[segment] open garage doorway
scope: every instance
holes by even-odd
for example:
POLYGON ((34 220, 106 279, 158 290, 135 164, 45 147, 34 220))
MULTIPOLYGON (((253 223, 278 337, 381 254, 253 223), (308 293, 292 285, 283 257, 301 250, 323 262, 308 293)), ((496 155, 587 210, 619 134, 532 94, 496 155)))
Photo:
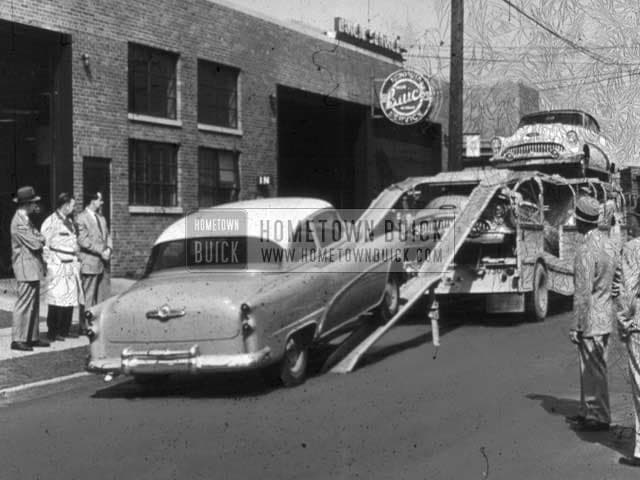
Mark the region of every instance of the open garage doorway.
POLYGON ((366 156, 366 120, 368 111, 366 107, 328 97, 279 86, 277 91, 278 137, 278 190, 280 196, 301 196, 323 198, 339 208, 352 208, 356 207, 358 185, 356 177, 357 164, 366 156))
POLYGON ((31 184, 42 198, 40 213, 34 216, 34 223, 38 226, 55 205, 55 196, 62 191, 73 192, 72 164, 72 138, 71 43, 70 36, 0 20, 0 145, 0 249, 0 276, 8 276, 12 274, 10 266, 10 221, 16 209, 12 199, 18 187, 31 184))

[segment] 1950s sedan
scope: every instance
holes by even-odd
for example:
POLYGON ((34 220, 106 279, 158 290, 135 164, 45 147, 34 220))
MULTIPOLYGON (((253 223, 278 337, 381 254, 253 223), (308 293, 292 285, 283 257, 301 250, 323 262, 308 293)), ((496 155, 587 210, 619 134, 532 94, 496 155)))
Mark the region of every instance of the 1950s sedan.
POLYGON ((343 231, 344 221, 330 204, 322 200, 305 198, 272 198, 232 203, 195 212, 174 223, 159 236, 152 249, 145 276, 127 291, 87 311, 91 343, 88 370, 95 373, 131 375, 141 382, 163 379, 174 373, 216 372, 261 369, 287 386, 299 384, 305 380, 309 346, 342 334, 363 320, 363 313, 373 312, 387 320, 398 310, 400 273, 395 270, 402 265, 387 255, 380 255, 381 243, 345 238, 343 231), (363 249, 376 250, 378 254, 355 258, 355 252, 363 249))

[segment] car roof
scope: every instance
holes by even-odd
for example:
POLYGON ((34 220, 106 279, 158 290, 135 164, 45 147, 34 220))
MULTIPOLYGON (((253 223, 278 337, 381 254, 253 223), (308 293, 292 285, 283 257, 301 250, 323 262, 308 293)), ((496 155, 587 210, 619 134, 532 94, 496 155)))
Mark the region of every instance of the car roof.
POLYGON ((532 112, 528 114, 523 115, 522 118, 527 118, 527 117, 550 114, 575 113, 585 115, 591 119, 596 125, 600 130, 600 127, 596 119, 590 114, 582 110, 576 109, 556 109, 552 110, 545 110, 536 112, 532 112))
MULTIPOLYGON (((266 232, 271 240, 279 237, 272 231, 278 222, 288 233, 288 225, 297 225, 303 220, 321 211, 335 208, 328 202, 317 198, 299 197, 275 197, 269 198, 232 202, 213 207, 199 209, 189 214, 167 227, 157 238, 154 245, 171 241, 185 239, 189 221, 194 221, 199 218, 213 218, 217 212, 240 210, 246 212, 246 227, 240 236, 246 236, 260 238, 264 238, 266 232), (264 230, 265 224, 269 231, 264 230)), ((232 236, 228 233, 207 232, 199 236, 213 237, 218 236, 232 236)), ((287 243, 287 239, 276 243, 283 245, 287 243)))

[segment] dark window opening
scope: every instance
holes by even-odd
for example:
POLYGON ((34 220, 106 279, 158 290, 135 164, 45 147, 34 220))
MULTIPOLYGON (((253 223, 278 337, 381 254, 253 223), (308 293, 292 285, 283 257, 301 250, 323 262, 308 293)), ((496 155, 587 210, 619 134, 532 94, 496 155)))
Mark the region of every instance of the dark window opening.
POLYGON ((130 186, 130 204, 135 205, 168 206, 177 206, 177 145, 136 140, 130 140, 129 152, 130 166, 129 170, 130 186))
POLYGON ((176 86, 177 80, 176 67, 178 58, 176 54, 148 47, 129 43, 128 61, 129 71, 129 112, 172 119, 176 119, 177 90, 176 86))
POLYGON ((238 128, 238 70, 234 68, 198 59, 198 123, 231 128, 238 128))
POLYGON ((238 157, 236 152, 206 148, 199 148, 199 157, 198 194, 199 206, 204 207, 211 206, 236 200, 239 190, 239 180, 238 157))

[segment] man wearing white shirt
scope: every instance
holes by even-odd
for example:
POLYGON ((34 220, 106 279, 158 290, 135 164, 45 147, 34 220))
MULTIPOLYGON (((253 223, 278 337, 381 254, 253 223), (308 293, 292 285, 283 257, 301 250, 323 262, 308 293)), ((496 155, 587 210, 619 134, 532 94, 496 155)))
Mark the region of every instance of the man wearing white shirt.
POLYGON ((98 303, 101 290, 106 287, 106 279, 105 272, 108 268, 108 263, 111 257, 112 249, 112 241, 105 218, 99 213, 104 202, 101 192, 96 192, 89 197, 90 201, 84 211, 79 214, 77 219, 78 233, 78 243, 80 247, 81 273, 85 302, 84 307, 80 309, 80 334, 86 334, 87 330, 86 320, 84 316, 84 308, 88 308, 98 303))

